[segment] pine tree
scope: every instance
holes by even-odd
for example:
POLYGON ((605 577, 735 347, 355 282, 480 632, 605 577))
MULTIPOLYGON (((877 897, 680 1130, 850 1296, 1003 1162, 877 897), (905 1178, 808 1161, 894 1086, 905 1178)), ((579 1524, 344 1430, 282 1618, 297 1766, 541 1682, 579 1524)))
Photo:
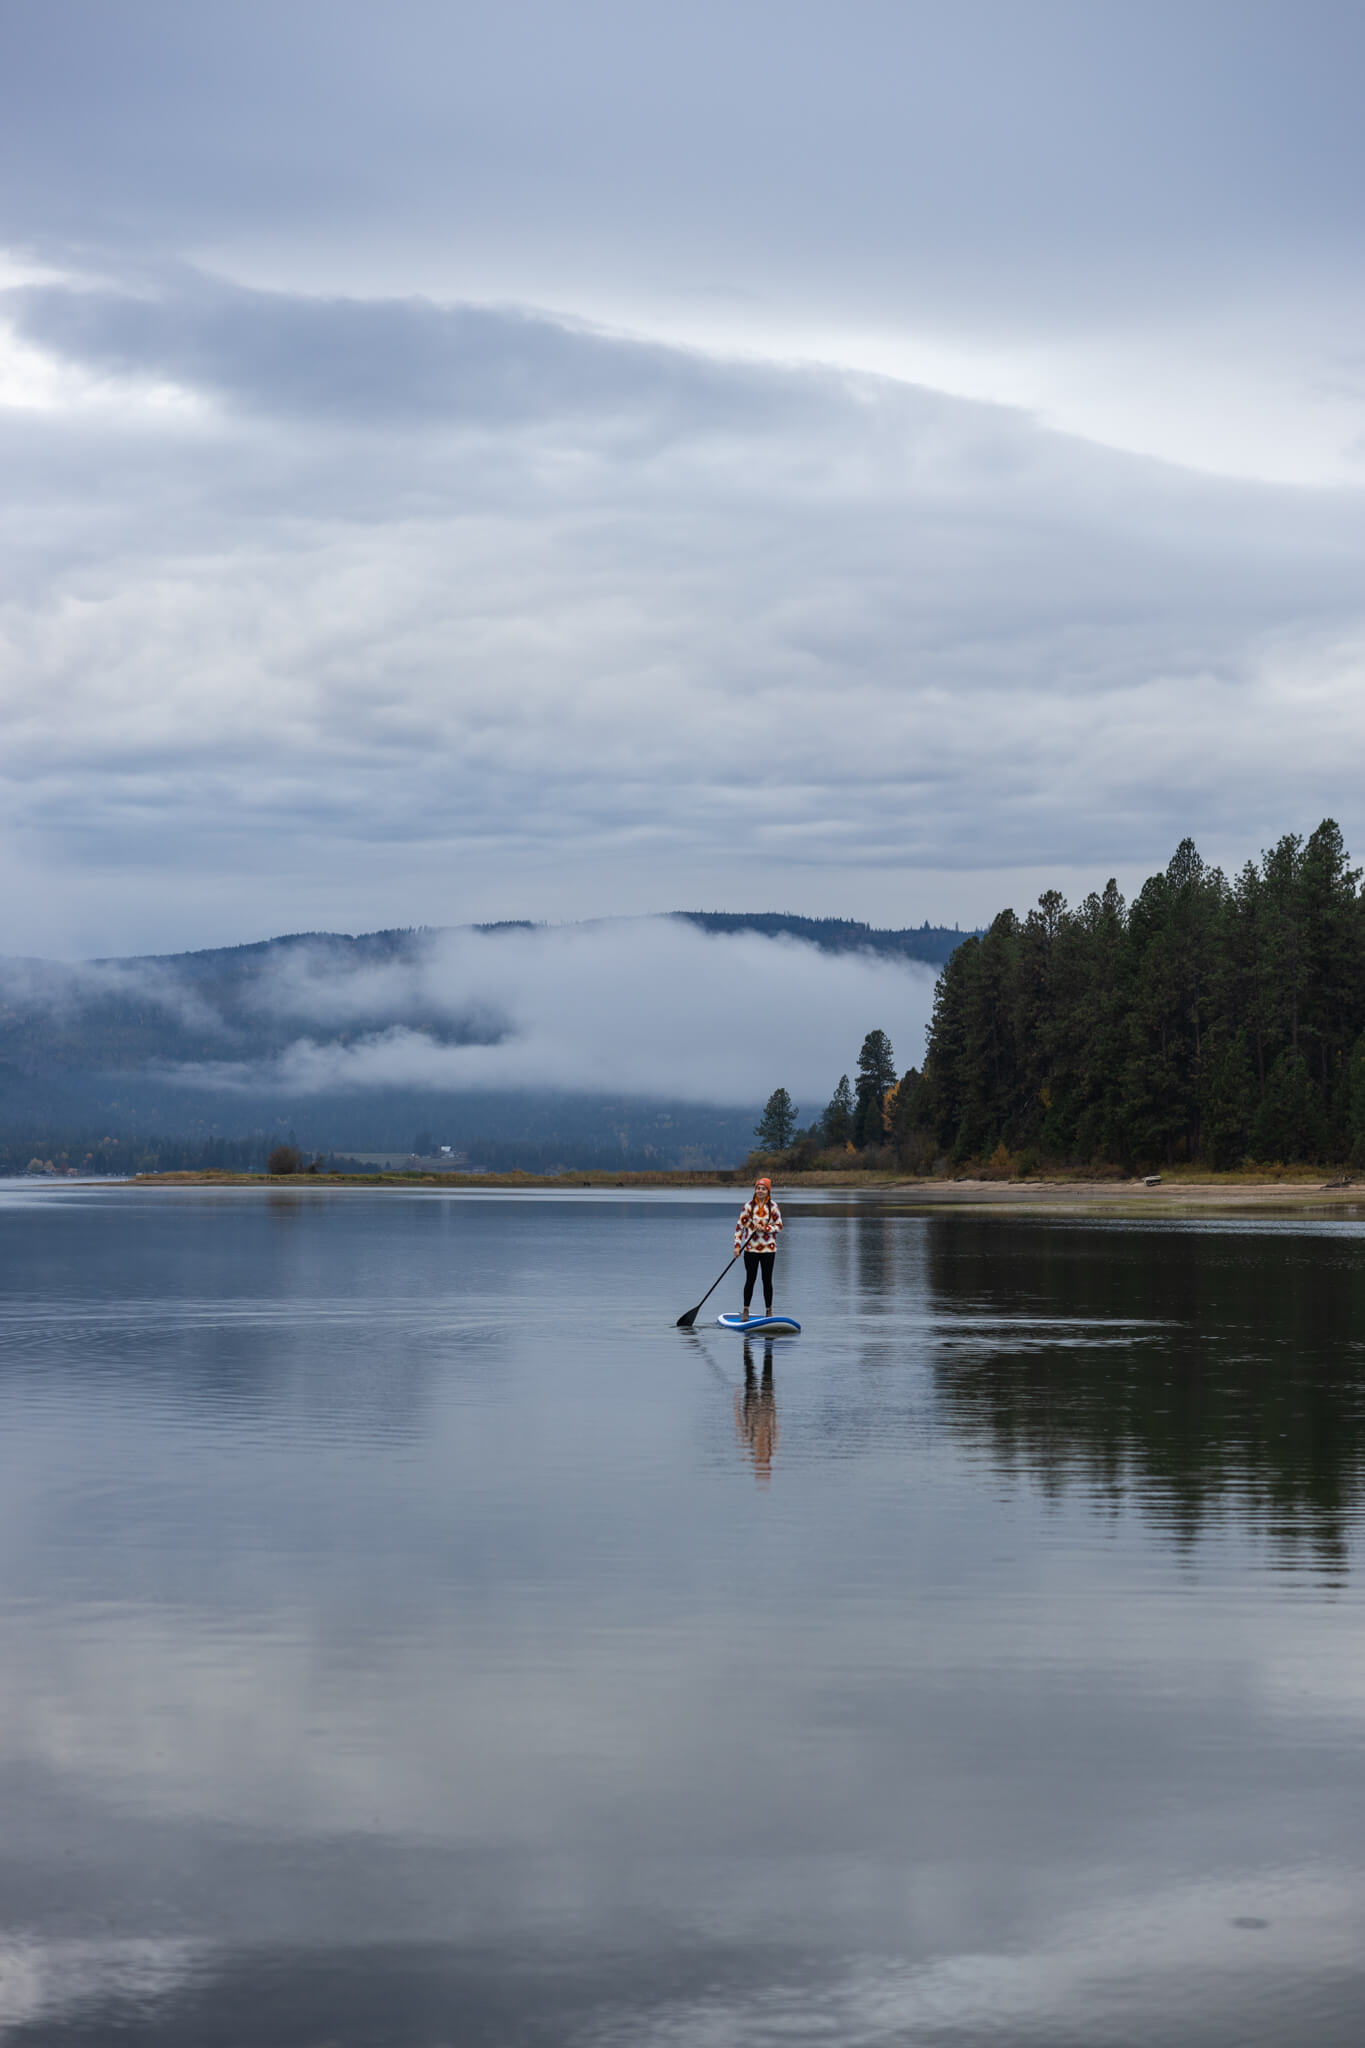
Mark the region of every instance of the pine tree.
POLYGON ((973 935, 956 948, 950 956, 937 980, 920 1095, 919 1115, 922 1127, 932 1134, 941 1150, 956 1149, 966 1105, 964 1073, 967 1011, 976 978, 981 941, 973 935))
POLYGON ((1321 1111, 1321 1100, 1302 1050, 1291 1045, 1280 1054, 1270 1071, 1261 1104, 1252 1128, 1251 1151, 1258 1160, 1288 1163, 1322 1157, 1326 1138, 1321 1111))
POLYGON ((787 1090, 779 1086, 769 1097, 755 1131, 761 1150, 773 1152, 784 1152, 792 1139, 798 1113, 787 1090))
POLYGON ((884 1101, 897 1079, 891 1042, 884 1031, 874 1029, 865 1038, 859 1056, 852 1143, 860 1150, 883 1142, 888 1128, 884 1101))
POLYGON ((842 1147, 848 1143, 852 1134, 855 1104, 848 1075, 843 1074, 822 1117, 822 1134, 826 1145, 842 1147))
POLYGON ((1021 933, 1013 910, 1001 911, 979 943, 966 1010, 963 1073, 965 1120, 958 1133, 957 1156, 990 1149, 1019 1118, 1018 1014, 1021 1006, 1021 933))
POLYGON ((1360 1003, 1362 962, 1360 902, 1357 891, 1362 870, 1349 868, 1340 828, 1332 819, 1323 820, 1304 847, 1299 876, 1306 968, 1301 1040, 1315 1080, 1325 1099, 1329 1097, 1348 1057, 1351 1043, 1350 1020, 1360 1003))
POLYGON ((1365 1167, 1365 1033, 1361 1034, 1352 1050, 1348 1068, 1347 1113, 1348 1121, 1347 1134, 1349 1164, 1356 1168, 1365 1167))
POLYGON ((925 1172, 932 1165, 935 1148, 932 1138, 923 1125, 923 1078, 919 1070, 912 1067, 902 1076, 891 1096, 888 1135, 900 1165, 916 1172, 925 1172))
POLYGON ((887 1034, 881 1030, 873 1030, 866 1035, 858 1058, 859 1090, 866 1086, 875 1088, 879 1098, 895 1083, 897 1077, 893 1050, 887 1034))
POLYGON ((1207 1153, 1214 1167, 1225 1168, 1238 1164, 1251 1150, 1251 1136, 1257 1110, 1257 1088, 1255 1071, 1245 1030, 1240 1028, 1232 1039, 1222 1047, 1213 1063, 1203 1129, 1207 1153))

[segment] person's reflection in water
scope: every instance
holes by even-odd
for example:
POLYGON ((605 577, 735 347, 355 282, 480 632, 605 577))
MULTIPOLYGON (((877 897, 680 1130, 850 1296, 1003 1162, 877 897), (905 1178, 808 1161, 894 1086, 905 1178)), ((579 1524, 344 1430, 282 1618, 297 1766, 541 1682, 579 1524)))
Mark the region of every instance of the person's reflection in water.
POLYGON ((734 1396, 736 1429, 742 1447, 752 1462, 756 1479, 761 1487, 770 1483, 772 1463, 779 1439, 779 1425, 773 1381, 773 1344, 770 1338, 764 1346, 761 1382, 756 1370, 752 1345, 747 1340, 744 1345, 745 1385, 734 1396))

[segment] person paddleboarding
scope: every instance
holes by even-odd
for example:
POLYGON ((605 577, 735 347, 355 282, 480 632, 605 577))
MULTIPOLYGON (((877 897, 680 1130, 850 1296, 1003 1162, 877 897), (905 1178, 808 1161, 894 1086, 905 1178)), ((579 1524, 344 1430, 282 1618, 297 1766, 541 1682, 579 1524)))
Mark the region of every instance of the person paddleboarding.
POLYGON ((766 1314, 771 1317, 773 1310, 773 1271, 778 1235, 783 1227, 781 1212, 773 1197, 771 1179, 761 1175, 756 1181, 753 1194, 741 1209, 735 1231, 735 1252, 743 1248, 745 1269, 742 1318, 747 1320, 757 1277, 761 1270, 766 1314))

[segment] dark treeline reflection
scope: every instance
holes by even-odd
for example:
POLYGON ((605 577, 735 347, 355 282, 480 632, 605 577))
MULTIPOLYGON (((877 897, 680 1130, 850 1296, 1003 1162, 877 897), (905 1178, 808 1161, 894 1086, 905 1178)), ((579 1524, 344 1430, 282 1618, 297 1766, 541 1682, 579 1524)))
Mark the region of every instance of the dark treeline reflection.
POLYGON ((1184 1542, 1228 1514, 1254 1517, 1290 1558, 1306 1543, 1322 1565, 1343 1568, 1365 1476, 1365 1240, 1347 1235, 1209 1227, 1072 1227, 956 1217, 927 1225, 927 1277, 939 1319, 932 1367, 943 1418, 960 1435, 1057 1491, 1084 1482, 1109 1506, 1131 1499, 1184 1542))

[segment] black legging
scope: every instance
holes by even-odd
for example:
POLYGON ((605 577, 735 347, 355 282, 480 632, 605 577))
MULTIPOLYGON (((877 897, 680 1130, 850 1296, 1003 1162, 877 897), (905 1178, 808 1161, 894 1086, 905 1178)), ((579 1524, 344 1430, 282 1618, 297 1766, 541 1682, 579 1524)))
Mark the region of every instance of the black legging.
POLYGON ((774 1252, 755 1252, 745 1249, 744 1256, 746 1278, 742 1304, 747 1310, 752 1299, 756 1279, 761 1267, 766 1312, 771 1314, 773 1303, 773 1282, 774 1252))

